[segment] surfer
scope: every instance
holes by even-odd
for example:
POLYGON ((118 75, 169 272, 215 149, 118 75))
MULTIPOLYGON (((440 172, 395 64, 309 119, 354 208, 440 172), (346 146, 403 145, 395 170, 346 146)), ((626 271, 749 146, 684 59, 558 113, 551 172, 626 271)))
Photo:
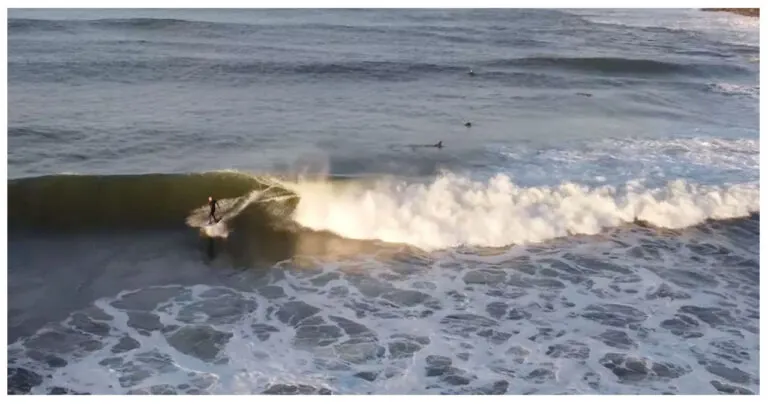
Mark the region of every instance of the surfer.
POLYGON ((217 204, 217 200, 213 199, 211 195, 210 197, 209 195, 208 200, 210 207, 209 220, 209 224, 210 223, 218 222, 220 220, 216 219, 215 212, 217 204), (210 220, 213 219, 213 221, 210 220))
POLYGON ((440 141, 438 143, 434 144, 417 144, 405 145, 408 146, 413 150, 417 148, 435 148, 442 149, 443 147, 443 143, 444 142, 440 141))

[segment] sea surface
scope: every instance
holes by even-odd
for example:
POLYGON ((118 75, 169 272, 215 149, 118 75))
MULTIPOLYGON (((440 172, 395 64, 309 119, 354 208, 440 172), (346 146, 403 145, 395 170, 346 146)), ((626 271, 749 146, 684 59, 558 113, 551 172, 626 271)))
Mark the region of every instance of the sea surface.
POLYGON ((759 19, 725 13, 677 10, 10 10, 8 14, 8 393, 177 394, 319 393, 324 394, 759 394, 759 19), (219 199, 221 223, 207 227, 207 196, 219 199))

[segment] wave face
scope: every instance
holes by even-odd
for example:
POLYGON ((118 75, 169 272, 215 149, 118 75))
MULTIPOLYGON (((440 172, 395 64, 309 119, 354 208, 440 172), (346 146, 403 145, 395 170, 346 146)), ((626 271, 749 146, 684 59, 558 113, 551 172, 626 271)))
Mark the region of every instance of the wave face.
POLYGON ((347 186, 340 188, 327 184, 298 186, 301 199, 294 218, 301 224, 312 229, 327 230, 349 238, 382 240, 388 242, 409 244, 425 249, 439 249, 464 245, 494 247, 541 242, 550 239, 576 234, 595 235, 606 229, 629 223, 640 222, 663 228, 684 228, 712 219, 726 219, 744 217, 759 211, 759 187, 755 184, 742 184, 730 186, 701 186, 680 181, 670 182, 665 188, 647 189, 635 182, 618 188, 608 186, 594 188, 568 183, 553 187, 519 187, 507 175, 498 175, 483 183, 456 175, 446 174, 430 184, 410 184, 394 181, 381 181, 370 187, 347 186))
POLYGON ((735 66, 710 64, 683 64, 651 59, 637 59, 606 57, 529 57, 523 58, 492 62, 491 66, 517 66, 541 69, 549 68, 597 73, 602 74, 619 74, 631 76, 644 75, 667 75, 676 74, 707 75, 718 72, 735 74, 747 72, 743 69, 735 66))
POLYGON ((635 223, 662 228, 677 229, 693 226, 707 221, 745 217, 759 211, 759 186, 750 183, 727 186, 707 186, 675 181, 662 188, 646 188, 638 182, 630 182, 621 187, 590 187, 567 182, 558 186, 525 187, 517 185, 510 177, 500 174, 486 181, 476 181, 448 172, 429 183, 399 181, 387 178, 350 181, 278 182, 272 178, 235 172, 212 172, 197 174, 166 174, 111 176, 58 175, 9 181, 9 224, 11 229, 77 230, 178 228, 184 225, 199 227, 207 218, 207 196, 212 195, 220 200, 220 215, 232 209, 243 227, 292 223, 311 230, 328 232, 349 239, 380 241, 430 250, 461 246, 492 247, 537 243, 571 235, 595 235, 615 227, 635 223))
MULTIPOLYGON (((268 209, 263 203, 256 207, 260 214, 266 213, 287 217, 295 206, 295 196, 268 178, 233 172, 210 172, 197 174, 164 174, 93 176, 87 175, 58 175, 11 180, 8 186, 9 210, 9 226, 13 229, 78 230, 112 229, 117 228, 148 229, 172 228, 184 226, 186 217, 194 210, 206 205, 208 195, 223 201, 242 198, 253 191, 269 191, 261 198, 268 201, 268 209)), ((245 211, 255 215, 254 209, 245 211)))
MULTIPOLYGON (((266 57, 259 57, 258 52, 266 49, 253 49, 254 56, 242 56, 226 60, 216 57, 185 55, 169 55, 150 59, 133 57, 129 55, 111 61, 91 60, 67 60, 46 62, 35 66, 27 66, 21 62, 10 61, 9 73, 21 79, 34 77, 44 81, 55 80, 57 76, 46 72, 55 71, 71 79, 88 79, 138 81, 215 81, 218 75, 252 81, 257 81, 266 76, 289 78, 309 77, 316 79, 375 82, 412 82, 423 79, 434 78, 446 79, 466 72, 466 67, 459 63, 441 62, 404 62, 373 60, 312 62, 291 60, 277 62, 266 57)), ((629 79, 650 76, 673 76, 697 78, 706 78, 719 76, 738 77, 749 75, 749 71, 741 67, 727 64, 701 63, 678 63, 647 59, 605 58, 600 57, 529 57, 516 59, 479 61, 474 63, 485 70, 484 78, 498 83, 517 84, 523 83, 529 86, 541 86, 542 80, 551 86, 564 81, 558 75, 558 71, 587 74, 599 77, 624 77, 629 79)), ((143 42, 135 42, 133 46, 143 46, 143 42)))
POLYGON ((198 174, 165 174, 118 176, 60 175, 9 181, 9 224, 12 229, 25 228, 71 230, 122 228, 143 229, 177 228, 184 224, 197 228, 207 217, 207 196, 212 195, 221 201, 220 213, 227 211, 227 207, 236 207, 262 227, 267 222, 295 220, 298 225, 318 231, 326 231, 348 239, 371 240, 408 245, 428 250, 461 246, 494 247, 535 243, 571 235, 594 235, 611 228, 633 223, 672 229, 690 227, 707 221, 745 217, 759 211, 759 186, 751 183, 728 186, 706 186, 674 181, 661 188, 647 188, 638 182, 629 182, 621 187, 590 187, 567 182, 558 186, 526 187, 516 185, 510 177, 500 174, 486 181, 477 181, 447 172, 431 183, 407 182, 384 178, 377 180, 279 183, 268 177, 235 172, 214 172, 198 174))
POLYGON ((680 394, 755 393, 760 392, 759 19, 688 9, 541 10, 531 9, 349 10, 11 9, 8 13, 8 303, 8 394, 291 394, 680 394), (219 199, 220 226, 208 227, 207 196, 219 199))

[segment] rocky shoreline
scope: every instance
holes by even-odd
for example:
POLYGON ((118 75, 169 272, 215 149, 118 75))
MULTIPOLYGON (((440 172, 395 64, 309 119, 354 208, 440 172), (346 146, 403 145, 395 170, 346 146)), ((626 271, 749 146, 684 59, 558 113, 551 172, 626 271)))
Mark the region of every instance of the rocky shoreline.
POLYGON ((760 8, 703 8, 702 11, 713 11, 728 12, 751 17, 759 17, 760 8))

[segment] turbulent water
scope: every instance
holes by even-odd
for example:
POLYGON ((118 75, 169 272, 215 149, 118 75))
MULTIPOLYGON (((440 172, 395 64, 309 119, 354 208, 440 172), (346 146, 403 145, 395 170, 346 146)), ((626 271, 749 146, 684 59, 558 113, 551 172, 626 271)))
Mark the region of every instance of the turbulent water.
POLYGON ((8 20, 8 393, 131 393, 512 394, 759 393, 759 20, 730 14, 685 10, 10 10, 8 20), (208 195, 220 200, 222 238, 203 237, 208 195))

